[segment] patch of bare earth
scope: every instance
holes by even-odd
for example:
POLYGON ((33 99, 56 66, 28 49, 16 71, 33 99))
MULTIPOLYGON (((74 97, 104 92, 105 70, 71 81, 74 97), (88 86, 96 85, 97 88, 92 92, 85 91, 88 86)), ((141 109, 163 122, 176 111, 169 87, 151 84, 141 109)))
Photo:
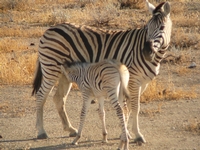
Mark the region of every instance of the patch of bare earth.
MULTIPOLYGON (((150 17, 143 4, 137 5, 120 5, 115 0, 106 2, 102 1, 66 1, 60 0, 56 1, 38 0, 31 1, 21 0, 4 0, 0 6, 0 46, 0 146, 0 150, 20 149, 43 150, 68 149, 91 150, 113 150, 117 149, 119 142, 119 136, 121 132, 120 124, 115 112, 108 101, 105 102, 106 122, 109 143, 105 144, 101 143, 102 136, 101 131, 101 122, 98 116, 98 104, 92 104, 87 115, 82 138, 77 146, 71 145, 73 138, 69 137, 67 132, 63 131, 61 122, 55 106, 52 100, 52 93, 49 97, 44 108, 44 126, 49 138, 45 140, 36 140, 37 135, 35 127, 36 117, 36 111, 35 98, 31 96, 31 88, 37 55, 37 50, 40 37, 46 29, 53 25, 67 21, 72 23, 90 25, 107 29, 125 29, 141 27, 150 17), (11 84, 16 86, 9 86, 11 84)), ((171 16, 173 23, 172 38, 168 53, 161 65, 160 73, 149 87, 142 97, 141 109, 139 117, 139 122, 141 131, 146 139, 147 143, 140 146, 130 141, 130 150, 200 150, 200 92, 199 88, 200 82, 200 23, 199 19, 200 9, 200 2, 197 0, 179 0, 177 1, 170 1, 172 9, 171 16), (193 61, 197 66, 193 68, 188 68, 193 61)), ((70 120, 73 126, 78 129, 80 113, 82 105, 81 95, 78 90, 72 90, 69 95, 66 105, 66 109, 69 115, 70 120)), ((132 118, 128 127, 131 132, 132 118)), ((148 0, 151 2, 156 3, 156 0, 148 0)))
MULTIPOLYGON (((101 123, 99 119, 97 110, 98 108, 98 104, 92 104, 88 113, 83 131, 83 137, 81 137, 80 142, 78 146, 71 145, 73 138, 68 137, 68 132, 63 131, 61 122, 54 104, 52 100, 51 94, 45 105, 44 112, 44 126, 48 134, 49 138, 45 140, 37 140, 36 137, 35 121, 36 117, 35 104, 35 98, 30 96, 31 90, 31 86, 1 86, 0 103, 0 149, 30 149, 34 150, 65 149, 98 150, 117 149, 119 141, 119 136, 121 131, 119 121, 108 100, 105 104, 106 116, 106 124, 108 131, 108 137, 109 143, 103 145, 101 142, 102 137, 101 132, 101 123)), ((185 149, 190 150, 196 150, 200 149, 200 132, 192 131, 187 130, 189 126, 194 125, 195 121, 200 120, 199 116, 200 110, 200 103, 199 99, 187 99, 189 100, 167 101, 157 101, 146 103, 141 103, 141 112, 139 116, 141 132, 143 133, 146 139, 147 143, 140 146, 134 143, 130 142, 130 149, 143 150, 151 149, 154 150, 185 149)), ((71 122, 77 129, 79 122, 79 116, 82 104, 80 91, 72 90, 69 95, 66 106, 67 111, 71 120, 71 122)), ((130 125, 132 120, 130 118, 129 129, 131 132, 131 127, 130 125)))

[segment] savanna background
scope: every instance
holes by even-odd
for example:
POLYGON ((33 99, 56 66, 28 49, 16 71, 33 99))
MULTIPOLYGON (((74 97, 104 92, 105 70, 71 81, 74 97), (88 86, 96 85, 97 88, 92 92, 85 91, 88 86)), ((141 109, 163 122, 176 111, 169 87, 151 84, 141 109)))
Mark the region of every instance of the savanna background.
MULTIPOLYGON (((147 10, 144 0, 39 0, 0 0, 0 149, 106 149, 116 149, 119 141, 120 127, 116 130, 119 124, 114 111, 110 106, 109 102, 105 102, 106 114, 106 120, 110 142, 107 144, 101 144, 101 127, 98 118, 98 113, 92 113, 97 110, 98 104, 92 105, 87 117, 80 144, 79 146, 70 146, 73 139, 68 137, 68 133, 63 132, 60 119, 53 104, 52 100, 47 100, 44 117, 45 128, 50 139, 44 140, 36 140, 35 119, 35 98, 31 96, 31 85, 33 80, 37 57, 37 52, 39 40, 45 30, 54 25, 64 22, 70 22, 78 24, 83 24, 106 29, 119 30, 125 30, 133 28, 140 28, 148 21, 151 16, 147 10)), ((142 132, 146 138, 147 143, 140 146, 130 142, 130 149, 200 149, 200 71, 199 67, 200 59, 200 0, 169 0, 171 7, 171 18, 173 23, 171 43, 166 56, 161 63, 160 74, 151 83, 141 98, 140 127, 142 132)), ((80 93, 75 84, 69 96, 66 107, 71 121, 74 126, 78 129, 79 118, 79 114, 82 102, 80 93)), ((162 0, 148 0, 155 5, 158 5, 162 0)), ((53 94, 48 97, 51 99, 53 94)))

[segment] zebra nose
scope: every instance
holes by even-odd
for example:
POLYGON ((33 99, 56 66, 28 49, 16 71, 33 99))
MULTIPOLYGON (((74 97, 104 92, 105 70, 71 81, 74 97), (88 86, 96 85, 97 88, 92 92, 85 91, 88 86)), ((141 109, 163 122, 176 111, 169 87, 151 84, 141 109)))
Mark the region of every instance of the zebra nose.
POLYGON ((148 41, 144 43, 143 54, 145 58, 147 61, 151 61, 152 59, 153 50, 152 49, 152 42, 150 41, 148 41))

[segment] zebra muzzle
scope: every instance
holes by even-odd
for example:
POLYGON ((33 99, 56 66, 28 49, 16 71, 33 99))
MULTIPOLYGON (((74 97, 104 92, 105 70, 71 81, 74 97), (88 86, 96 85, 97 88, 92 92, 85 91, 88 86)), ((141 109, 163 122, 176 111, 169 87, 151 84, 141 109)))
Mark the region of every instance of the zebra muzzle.
POLYGON ((146 41, 148 42, 145 42, 143 50, 143 54, 146 60, 148 61, 152 61, 153 56, 154 52, 153 48, 152 47, 152 42, 150 41, 146 41))

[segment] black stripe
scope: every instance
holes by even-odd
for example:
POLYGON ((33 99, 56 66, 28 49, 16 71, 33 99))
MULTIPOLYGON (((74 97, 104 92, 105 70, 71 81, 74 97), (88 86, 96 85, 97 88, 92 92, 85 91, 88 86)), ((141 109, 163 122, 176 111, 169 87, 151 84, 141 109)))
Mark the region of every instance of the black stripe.
POLYGON ((116 50, 112 49, 113 44, 115 44, 115 42, 118 37, 121 33, 122 31, 118 32, 117 33, 113 35, 112 39, 109 43, 109 45, 107 49, 106 48, 106 53, 104 57, 105 59, 109 57, 110 52, 114 50, 114 51, 116 50))
MULTIPOLYGON (((54 75, 56 74, 51 74, 45 70, 43 70, 45 73, 51 76, 53 76, 57 78, 59 76, 54 75)), ((43 74, 43 76, 47 79, 52 79, 50 78, 49 78, 43 74)))
POLYGON ((44 44, 42 40, 39 41, 41 42, 39 43, 44 44))
POLYGON ((152 70, 150 66, 146 63, 146 59, 144 57, 142 53, 141 52, 141 56, 140 56, 142 60, 142 61, 145 66, 150 72, 156 76, 155 72, 152 70))
POLYGON ((102 81, 101 79, 98 83, 98 86, 100 90, 101 86, 102 81))
POLYGON ((81 37, 84 44, 86 48, 86 49, 88 52, 90 58, 90 62, 94 61, 93 60, 93 51, 90 44, 89 44, 88 40, 80 29, 78 29, 78 32, 80 36, 81 37))
POLYGON ((115 51, 114 57, 112 58, 116 59, 118 55, 120 50, 122 50, 120 48, 122 44, 126 39, 127 38, 125 38, 130 31, 127 31, 122 34, 125 34, 121 37, 120 38, 119 40, 121 41, 119 42, 116 50, 115 51))
MULTIPOLYGON (((102 72, 107 69, 109 68, 113 69, 111 68, 115 68, 113 66, 107 67, 105 66, 102 70, 101 68, 100 75, 101 76, 102 76, 102 72)), ((107 74, 108 74, 108 73, 107 72, 107 74)))
POLYGON ((53 85, 49 83, 44 80, 44 81, 47 85, 51 86, 53 85))
MULTIPOLYGON (((132 37, 133 37, 133 35, 134 35, 136 30, 133 30, 129 38, 129 40, 125 49, 124 49, 123 53, 122 53, 121 60, 120 61, 123 62, 123 60, 126 54, 129 47, 132 46, 132 48, 130 49, 131 50, 130 52, 132 52, 133 51, 133 47, 135 42, 134 39, 132 37), (133 45, 133 46, 132 45, 133 45)), ((128 55, 129 57, 130 55, 128 55)), ((134 57, 134 56, 133 56, 134 57)), ((127 65, 127 64, 126 65, 127 65)))
POLYGON ((98 33, 94 32, 93 34, 96 36, 97 40, 98 49, 97 53, 95 57, 96 57, 95 62, 98 62, 102 51, 102 43, 100 35, 98 33))
MULTIPOLYGON (((62 42, 56 39, 50 38, 44 35, 43 36, 44 38, 50 41, 52 41, 59 44, 60 45, 66 50, 69 52, 69 48, 65 46, 62 42)), ((54 37, 56 36, 51 36, 54 37)), ((48 32, 47 31, 47 33, 48 33, 48 32)))
MULTIPOLYGON (((64 38, 65 38, 66 42, 67 40, 68 42, 71 46, 73 49, 75 53, 81 62, 86 62, 86 61, 82 55, 76 47, 74 43, 74 42, 71 37, 62 30, 57 28, 53 28, 48 30, 53 31, 59 34, 64 38)), ((62 26, 64 27, 68 30, 66 26, 62 26)))
MULTIPOLYGON (((139 54, 135 54, 139 57, 136 57, 139 65, 142 69, 146 76, 148 76, 143 66, 139 60, 140 57, 143 63, 148 69, 148 70, 154 74, 155 74, 151 69, 146 62, 146 59, 145 61, 143 57, 142 48, 145 46, 143 45, 145 42, 144 40, 144 43, 140 43, 140 48, 138 45, 138 49, 140 50, 139 54)), ((146 34, 142 33, 139 39, 139 42, 142 42, 143 38, 146 34)))
POLYGON ((126 58, 125 63, 127 67, 130 67, 133 61, 134 56, 132 56, 133 54, 132 55, 133 50, 131 51, 130 51, 128 55, 129 57, 126 58))
POLYGON ((58 64, 56 65, 60 65, 62 64, 55 59, 55 58, 48 56, 44 54, 39 51, 39 54, 51 60, 52 60, 58 64))
POLYGON ((64 57, 70 57, 64 53, 63 52, 58 50, 51 47, 45 46, 46 47, 42 47, 40 46, 41 49, 48 49, 55 53, 60 55, 64 57))

